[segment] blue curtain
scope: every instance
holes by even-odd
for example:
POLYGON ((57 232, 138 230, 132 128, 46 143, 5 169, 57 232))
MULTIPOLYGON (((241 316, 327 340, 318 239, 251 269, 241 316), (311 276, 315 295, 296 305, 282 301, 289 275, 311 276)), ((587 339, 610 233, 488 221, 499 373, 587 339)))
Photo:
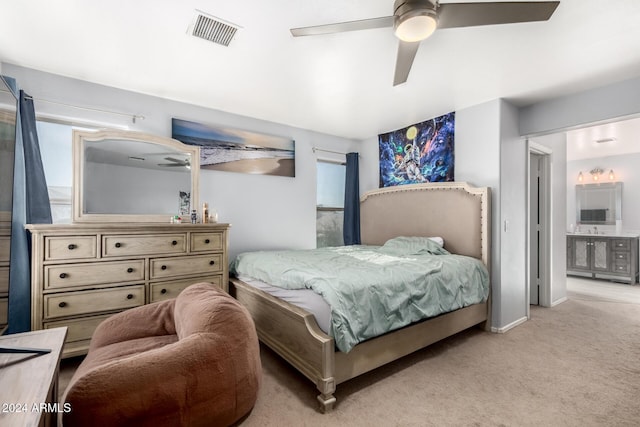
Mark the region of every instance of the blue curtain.
POLYGON ((29 331, 31 326, 30 242, 28 234, 24 227, 25 224, 52 223, 49 197, 44 174, 36 128, 36 121, 34 107, 32 98, 21 90, 19 94, 19 105, 16 141, 11 242, 10 267, 9 306, 8 314, 9 326, 8 334, 29 331))
POLYGON ((358 153, 348 153, 346 156, 345 196, 344 211, 343 236, 345 245, 361 244, 360 227, 360 215, 359 192, 359 162, 358 153))

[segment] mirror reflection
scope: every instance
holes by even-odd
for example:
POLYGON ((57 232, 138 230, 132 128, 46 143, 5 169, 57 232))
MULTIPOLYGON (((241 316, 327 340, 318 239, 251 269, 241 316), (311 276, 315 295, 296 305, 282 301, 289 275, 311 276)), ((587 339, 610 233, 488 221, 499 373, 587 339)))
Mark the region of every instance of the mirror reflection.
POLYGON ((621 182, 615 183, 585 184, 576 186, 576 222, 582 224, 605 224, 612 225, 616 224, 616 220, 621 220, 622 186, 621 182))
POLYGON ((198 148, 184 145, 177 141, 140 134, 115 134, 107 132, 74 132, 74 150, 78 149, 76 165, 79 172, 76 180, 79 186, 76 190, 80 207, 74 220, 81 221, 115 221, 120 220, 168 222, 170 217, 175 215, 188 216, 191 209, 196 209, 197 203, 193 196, 198 164, 198 148))

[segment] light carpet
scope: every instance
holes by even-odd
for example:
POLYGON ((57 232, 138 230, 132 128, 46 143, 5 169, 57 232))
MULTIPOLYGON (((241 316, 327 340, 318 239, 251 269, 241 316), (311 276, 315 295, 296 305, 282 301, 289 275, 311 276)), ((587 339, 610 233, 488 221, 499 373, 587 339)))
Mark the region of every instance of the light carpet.
POLYGON ((338 386, 336 394, 337 402, 334 412, 324 415, 317 411, 315 387, 270 350, 262 348, 264 380, 257 405, 241 426, 551 426, 640 426, 640 305, 571 299, 553 308, 531 307, 531 320, 503 334, 494 334, 475 329, 466 331, 388 365, 338 386))
MULTIPOLYGON (((337 402, 333 413, 323 414, 318 411, 315 386, 270 350, 262 347, 263 383, 258 400, 252 412, 239 424, 243 427, 262 426, 634 426, 640 425, 640 305, 574 297, 570 292, 568 301, 553 308, 531 307, 531 320, 503 334, 489 333, 476 328, 463 332, 374 371, 339 385, 336 392, 337 402)), ((72 373, 74 360, 63 363, 61 386, 72 373)))

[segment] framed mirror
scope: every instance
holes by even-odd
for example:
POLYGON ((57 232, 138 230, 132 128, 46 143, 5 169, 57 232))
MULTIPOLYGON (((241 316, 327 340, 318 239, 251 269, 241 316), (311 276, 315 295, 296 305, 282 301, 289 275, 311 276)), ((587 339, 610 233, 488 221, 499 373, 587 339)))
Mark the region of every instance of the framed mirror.
POLYGON ((169 222, 172 216, 179 215, 188 218, 191 210, 199 210, 199 147, 187 145, 173 139, 136 132, 112 130, 94 132, 74 130, 72 143, 73 163, 73 222, 169 222))
POLYGON ((582 224, 594 224, 615 225, 617 220, 621 220, 622 206, 622 182, 610 183, 588 184, 576 185, 576 222, 582 224))

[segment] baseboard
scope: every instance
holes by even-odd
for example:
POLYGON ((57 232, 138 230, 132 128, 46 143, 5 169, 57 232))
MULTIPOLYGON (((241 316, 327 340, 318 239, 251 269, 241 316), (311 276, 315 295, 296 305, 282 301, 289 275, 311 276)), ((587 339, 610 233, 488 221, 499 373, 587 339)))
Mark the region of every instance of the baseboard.
POLYGON ((495 327, 491 327, 491 332, 498 333, 504 333, 513 328, 527 321, 528 320, 526 316, 524 317, 519 319, 505 326, 499 328, 495 327))
POLYGON ((567 301, 568 301, 568 298, 566 296, 564 297, 552 302, 550 307, 554 307, 558 305, 567 301))

